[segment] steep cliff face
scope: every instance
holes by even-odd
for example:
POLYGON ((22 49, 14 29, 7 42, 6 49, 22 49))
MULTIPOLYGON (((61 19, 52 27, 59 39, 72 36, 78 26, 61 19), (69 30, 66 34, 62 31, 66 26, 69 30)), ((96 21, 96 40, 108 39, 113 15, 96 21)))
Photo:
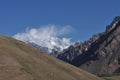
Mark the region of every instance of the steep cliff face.
POLYGON ((72 64, 84 69, 92 73, 99 75, 110 75, 116 72, 120 72, 117 70, 119 70, 120 64, 120 17, 116 17, 106 30, 96 41, 91 44, 89 49, 85 52, 77 57, 72 61, 72 64))
POLYGON ((67 49, 62 52, 57 57, 60 59, 70 63, 76 66, 86 70, 94 74, 99 75, 110 75, 114 73, 119 73, 120 71, 120 17, 116 17, 113 21, 108 27, 107 25, 106 31, 97 35, 94 37, 93 37, 89 40, 83 43, 76 43, 76 44, 71 46, 67 49))
POLYGON ((94 35, 88 40, 83 42, 76 42, 73 46, 72 44, 69 48, 65 49, 61 52, 56 52, 56 54, 54 53, 53 55, 60 59, 65 61, 71 63, 72 61, 73 60, 78 56, 82 54, 88 50, 90 48, 91 44, 95 42, 103 33, 98 33, 100 34, 94 35))

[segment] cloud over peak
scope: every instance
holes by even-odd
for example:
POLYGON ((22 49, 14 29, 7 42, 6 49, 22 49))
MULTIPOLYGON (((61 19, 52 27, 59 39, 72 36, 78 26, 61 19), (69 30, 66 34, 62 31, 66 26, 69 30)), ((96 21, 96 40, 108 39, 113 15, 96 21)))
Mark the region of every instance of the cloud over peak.
POLYGON ((44 25, 46 26, 42 26, 38 28, 36 28, 26 29, 26 31, 22 33, 18 33, 12 37, 14 37, 14 38, 25 42, 28 43, 34 43, 42 47, 47 47, 49 50, 49 52, 52 52, 53 48, 55 50, 62 50, 68 47, 72 44, 71 39, 72 38, 60 37, 63 36, 66 34, 70 33, 70 32, 72 28, 71 26, 67 25, 68 26, 59 27, 55 25, 44 25))

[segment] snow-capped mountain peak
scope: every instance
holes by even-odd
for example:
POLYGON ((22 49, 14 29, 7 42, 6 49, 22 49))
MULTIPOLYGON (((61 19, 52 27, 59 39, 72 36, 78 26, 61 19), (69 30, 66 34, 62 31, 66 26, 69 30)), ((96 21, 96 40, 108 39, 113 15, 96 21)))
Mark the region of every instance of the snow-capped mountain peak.
POLYGON ((44 52, 50 53, 54 51, 62 51, 64 49, 69 47, 72 43, 70 38, 64 38, 66 37, 60 38, 59 37, 60 35, 67 34, 64 32, 68 32, 68 28, 69 28, 68 26, 61 29, 58 29, 54 26, 56 25, 51 25, 47 26, 37 29, 34 28, 29 30, 25 30, 27 31, 23 33, 19 33, 13 36, 14 38, 25 42, 28 43, 33 46, 38 48, 39 45, 39 49, 47 48, 45 49, 48 50, 44 52))

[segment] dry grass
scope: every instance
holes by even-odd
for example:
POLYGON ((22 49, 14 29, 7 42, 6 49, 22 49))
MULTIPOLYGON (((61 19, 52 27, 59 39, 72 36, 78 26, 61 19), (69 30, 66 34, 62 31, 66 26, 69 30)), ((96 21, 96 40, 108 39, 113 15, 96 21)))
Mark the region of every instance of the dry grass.
POLYGON ((8 37, 0 36, 0 80, 101 80, 100 78, 84 71, 73 66, 62 61, 56 59, 43 53, 28 45, 23 42, 13 39, 8 37))
POLYGON ((119 75, 115 75, 111 76, 113 75, 106 77, 102 77, 106 80, 120 80, 120 73, 119 75))

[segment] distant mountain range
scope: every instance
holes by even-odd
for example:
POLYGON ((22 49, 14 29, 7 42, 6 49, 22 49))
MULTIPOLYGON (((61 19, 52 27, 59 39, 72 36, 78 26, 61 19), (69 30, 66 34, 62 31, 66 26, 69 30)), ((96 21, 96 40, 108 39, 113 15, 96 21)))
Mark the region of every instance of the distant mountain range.
MULTIPOLYGON (((53 49, 51 55, 55 57, 78 67, 86 70, 92 73, 100 76, 105 75, 109 75, 116 74, 120 72, 120 40, 120 17, 118 16, 116 17, 115 17, 111 24, 107 26, 105 32, 100 33, 92 36, 89 40, 82 42, 77 42, 66 49, 65 49, 62 51, 57 51, 53 49)), ((43 51, 44 52, 48 53, 48 49, 49 50, 47 47, 43 47, 39 46, 36 44, 31 43, 29 44, 36 48, 43 51)))

